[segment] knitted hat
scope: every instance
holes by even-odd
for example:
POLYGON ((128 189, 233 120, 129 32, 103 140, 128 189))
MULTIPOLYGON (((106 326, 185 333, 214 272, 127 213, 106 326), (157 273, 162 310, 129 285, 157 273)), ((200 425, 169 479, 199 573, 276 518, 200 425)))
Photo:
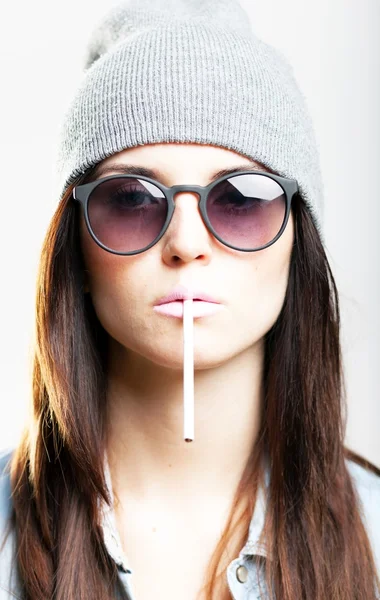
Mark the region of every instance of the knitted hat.
POLYGON ((310 211, 322 240, 323 210, 323 189, 316 138, 304 97, 297 85, 292 69, 281 52, 257 38, 251 29, 248 17, 236 0, 132 0, 123 2, 109 10, 92 33, 85 51, 83 79, 67 109, 60 127, 57 166, 58 193, 61 199, 68 186, 91 167, 105 158, 124 149, 145 144, 169 142, 189 142, 219 146, 235 151, 266 166, 279 175, 297 180, 300 192, 310 211))

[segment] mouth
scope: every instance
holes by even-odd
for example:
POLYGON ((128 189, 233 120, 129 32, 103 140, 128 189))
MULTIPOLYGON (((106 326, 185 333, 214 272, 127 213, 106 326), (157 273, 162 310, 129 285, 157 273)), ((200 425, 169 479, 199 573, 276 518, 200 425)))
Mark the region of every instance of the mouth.
MULTIPOLYGON (((199 299, 194 299, 192 303, 192 311, 194 319, 207 316, 214 314, 223 308, 221 304, 214 302, 210 302, 199 299)), ((172 317, 179 318, 183 318, 183 299, 181 299, 154 306, 154 310, 158 313, 172 317)))
POLYGON ((195 301, 202 301, 210 303, 219 303, 219 301, 206 292, 200 288, 197 289, 184 286, 183 284, 179 284, 172 289, 168 294, 160 298, 155 304, 159 305, 171 303, 177 301, 182 301, 186 299, 191 299, 195 301))

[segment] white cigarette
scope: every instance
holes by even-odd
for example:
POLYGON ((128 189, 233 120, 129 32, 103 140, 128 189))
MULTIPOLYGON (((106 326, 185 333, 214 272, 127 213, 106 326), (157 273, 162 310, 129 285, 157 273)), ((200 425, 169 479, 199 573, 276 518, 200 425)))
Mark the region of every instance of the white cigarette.
POLYGON ((194 440, 194 363, 193 320, 193 300, 183 300, 183 389, 184 411, 184 440, 189 442, 194 440))

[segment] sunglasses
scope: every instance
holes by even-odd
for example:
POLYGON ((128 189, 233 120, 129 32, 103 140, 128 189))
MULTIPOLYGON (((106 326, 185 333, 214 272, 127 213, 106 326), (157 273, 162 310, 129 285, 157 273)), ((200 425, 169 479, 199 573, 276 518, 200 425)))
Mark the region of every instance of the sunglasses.
POLYGON ((290 213, 292 198, 299 190, 297 181, 270 173, 253 171, 240 171, 231 175, 225 175, 205 187, 192 185, 176 185, 168 187, 149 177, 134 175, 113 175, 74 187, 73 192, 73 199, 82 205, 88 231, 96 243, 105 250, 118 255, 132 255, 146 251, 159 241, 168 228, 175 209, 174 197, 177 192, 196 192, 199 196, 199 208, 204 223, 210 232, 223 244, 233 249, 245 252, 253 252, 266 248, 277 241, 285 229, 290 213))

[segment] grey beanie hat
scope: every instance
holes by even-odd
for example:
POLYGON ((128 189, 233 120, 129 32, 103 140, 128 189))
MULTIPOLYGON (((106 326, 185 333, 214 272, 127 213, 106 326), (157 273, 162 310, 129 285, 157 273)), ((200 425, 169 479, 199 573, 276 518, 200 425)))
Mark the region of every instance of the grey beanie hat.
POLYGON ((232 150, 261 163, 281 176, 297 179, 301 195, 309 209, 322 241, 323 207, 323 188, 316 137, 304 97, 297 85, 292 69, 281 52, 257 38, 250 27, 248 16, 236 0, 127 0, 110 9, 90 36, 84 58, 84 76, 60 124, 57 163, 58 193, 61 199, 70 184, 101 160, 125 149, 139 145, 166 142, 189 142, 219 146, 232 150))

